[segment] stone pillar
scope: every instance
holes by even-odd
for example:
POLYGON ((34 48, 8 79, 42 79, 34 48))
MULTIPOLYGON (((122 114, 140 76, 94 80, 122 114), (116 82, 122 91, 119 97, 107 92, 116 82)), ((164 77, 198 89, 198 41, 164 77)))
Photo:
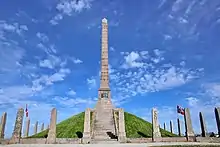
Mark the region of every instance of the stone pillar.
POLYGON ((218 134, 220 137, 220 107, 216 107, 215 110, 216 123, 217 125, 218 134))
POLYGON ((10 143, 13 144, 20 143, 21 133, 23 121, 24 114, 24 110, 25 109, 22 108, 18 109, 18 110, 15 122, 14 129, 12 135, 12 139, 11 137, 10 143))
POLYGON ((38 121, 36 121, 34 129, 34 134, 37 134, 38 128, 38 121))
POLYGON ((170 132, 173 133, 173 123, 171 119, 170 122, 170 132))
POLYGON ((26 123, 24 135, 24 137, 28 137, 29 135, 30 121, 29 117, 28 119, 27 117, 26 123))
POLYGON ((0 138, 3 139, 4 139, 5 127, 7 118, 7 114, 8 113, 4 112, 1 119, 0 130, 0 138))
POLYGON ((50 127, 48 123, 47 129, 49 130, 50 127))
POLYGON ((55 144, 56 142, 56 126, 57 116, 57 112, 56 108, 53 108, 51 112, 50 126, 47 139, 47 144, 55 144))
POLYGON ((154 109, 153 107, 152 112, 152 140, 155 141, 160 141, 161 139, 161 135, 159 127, 158 118, 158 113, 155 107, 154 109))
POLYGON ((42 123, 41 130, 42 132, 44 129, 44 123, 42 123))
POLYGON ((119 130, 118 134, 119 132, 118 136, 119 142, 124 143, 126 142, 126 138, 125 125, 124 115, 124 111, 121 107, 119 110, 119 130))
POLYGON ((181 136, 181 126, 179 118, 177 118, 177 122, 178 132, 178 136, 181 136))
POLYGON ((91 111, 88 107, 85 112, 84 119, 84 126, 83 139, 83 143, 87 143, 90 142, 91 137, 90 130, 91 130, 90 126, 90 122, 91 118, 90 117, 91 111))
POLYGON ((189 138, 193 137, 195 140, 195 135, 193 129, 191 120, 189 108, 185 108, 184 112, 185 112, 184 116, 185 122, 185 127, 187 140, 189 140, 189 138))
POLYGON ((164 130, 166 130, 166 123, 164 121, 164 130))
POLYGON ((201 113, 203 112, 199 112, 200 123, 201 127, 201 133, 202 137, 207 137, 207 130, 206 125, 203 114, 201 113))

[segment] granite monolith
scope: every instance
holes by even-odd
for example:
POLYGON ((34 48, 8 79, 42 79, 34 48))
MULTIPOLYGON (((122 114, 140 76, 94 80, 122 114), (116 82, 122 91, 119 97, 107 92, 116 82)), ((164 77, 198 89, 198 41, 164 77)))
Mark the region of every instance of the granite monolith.
POLYGON ((215 111, 216 122, 217 126, 218 135, 220 136, 220 107, 216 107, 214 111, 215 111))
POLYGON ((48 134, 47 141, 46 143, 49 144, 55 144, 56 142, 56 126, 57 116, 57 112, 56 108, 53 108, 51 112, 50 126, 48 134))
POLYGON ((20 143, 21 134, 23 121, 24 114, 24 110, 23 108, 19 108, 17 114, 15 122, 14 128, 10 142, 10 143, 15 144, 20 143))
POLYGON ((34 134, 37 134, 38 128, 38 121, 36 121, 34 128, 34 134))
POLYGON ((181 127, 180 120, 181 119, 177 118, 177 122, 178 132, 178 136, 181 136, 181 127))
POLYGON ((44 123, 42 123, 41 127, 41 131, 45 130, 44 129, 44 123))
POLYGON ((25 127, 24 137, 28 137, 29 135, 30 123, 30 119, 31 118, 27 117, 25 127))
POLYGON ((193 130, 192 123, 190 113, 189 108, 185 108, 184 111, 184 113, 185 127, 187 140, 189 140, 189 138, 193 137, 194 139, 195 135, 193 130))
POLYGON ((118 133, 119 138, 118 136, 119 142, 124 143, 126 142, 126 138, 125 125, 124 115, 124 111, 121 107, 119 110, 119 135, 118 133))
POLYGON ((160 141, 161 139, 161 135, 159 126, 158 117, 158 113, 156 108, 153 108, 152 111, 152 130, 153 128, 152 133, 153 133, 152 136, 152 140, 155 141, 160 141))
POLYGON ((7 114, 8 113, 4 112, 1 118, 0 131, 0 138, 4 139, 2 138, 4 138, 5 128, 7 118, 7 114))

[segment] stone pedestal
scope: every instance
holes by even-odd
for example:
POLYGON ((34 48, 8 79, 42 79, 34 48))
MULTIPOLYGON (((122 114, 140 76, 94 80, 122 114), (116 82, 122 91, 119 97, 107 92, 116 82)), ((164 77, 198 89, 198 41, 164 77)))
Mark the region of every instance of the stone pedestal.
POLYGON ((184 112, 185 112, 184 118, 185 120, 185 127, 187 140, 189 140, 189 138, 191 138, 195 139, 195 135, 193 129, 191 120, 189 108, 185 108, 184 112))
POLYGON ((1 118, 0 131, 0 138, 3 139, 4 139, 5 128, 7 116, 7 114, 8 113, 4 112, 1 118))
POLYGON ((153 107, 152 112, 152 130, 153 128, 152 133, 152 141, 156 142, 157 141, 161 141, 161 136, 158 120, 158 113, 155 107, 154 109, 153 107))
POLYGON ((55 144, 56 142, 56 126, 57 116, 57 112, 56 108, 53 108, 51 112, 50 126, 47 139, 46 143, 49 144, 55 144))
POLYGON ((11 144, 15 144, 20 143, 21 134, 22 126, 23 122, 24 110, 25 109, 22 108, 18 109, 18 110, 15 122, 14 129, 12 135, 12 137, 10 141, 11 144))
POLYGON ((91 133, 90 120, 91 118, 90 117, 91 111, 88 107, 85 112, 84 121, 84 126, 83 139, 83 143, 85 143, 85 144, 89 142, 90 142, 91 138, 91 134, 90 131, 91 133))
POLYGON ((125 125, 124 114, 124 110, 123 109, 119 109, 119 125, 118 138, 119 142, 124 143, 126 142, 126 138, 125 125))

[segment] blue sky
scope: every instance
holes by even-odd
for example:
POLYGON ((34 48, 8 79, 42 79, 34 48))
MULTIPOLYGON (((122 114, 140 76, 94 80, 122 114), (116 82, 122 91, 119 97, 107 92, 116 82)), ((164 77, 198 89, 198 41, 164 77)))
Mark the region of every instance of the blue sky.
POLYGON ((37 121, 46 125, 49 123, 51 108, 56 107, 58 111, 58 122, 83 111, 88 107, 93 108, 96 102, 99 85, 100 53, 101 45, 101 18, 107 17, 109 26, 109 61, 112 97, 115 106, 124 108, 125 110, 145 119, 151 122, 151 108, 156 107, 159 112, 159 123, 174 121, 174 131, 177 132, 176 121, 177 116, 183 121, 183 117, 176 114, 176 105, 190 108, 195 132, 200 133, 198 112, 203 111, 209 131, 217 131, 213 109, 220 104, 220 67, 219 63, 220 45, 219 39, 220 29, 220 2, 216 0, 175 0, 171 1, 165 0, 145 1, 147 0, 131 1, 123 0, 119 1, 77 0, 46 0, 30 1, 26 0, 19 2, 9 0, 0 2, 0 113, 7 112, 8 114, 6 133, 6 137, 10 137, 13 129, 16 111, 20 107, 24 108, 27 103, 31 122, 31 133, 33 133, 33 124, 37 121))

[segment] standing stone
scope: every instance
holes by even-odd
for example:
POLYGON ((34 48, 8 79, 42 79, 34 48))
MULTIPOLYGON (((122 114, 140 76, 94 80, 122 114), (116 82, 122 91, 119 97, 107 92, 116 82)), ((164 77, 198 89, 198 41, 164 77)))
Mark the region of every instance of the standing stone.
POLYGON ((181 136, 181 127, 179 118, 177 118, 177 122, 178 132, 178 136, 181 136))
POLYGON ((190 137, 193 137, 194 139, 195 136, 192 125, 190 114, 189 108, 185 108, 184 112, 185 112, 184 118, 185 120, 185 127, 187 140, 189 140, 190 137))
POLYGON ((164 121, 164 130, 166 130, 166 123, 164 121))
POLYGON ((50 126, 47 139, 47 144, 55 144, 56 142, 56 126, 57 116, 57 112, 56 108, 53 108, 51 112, 50 126))
POLYGON ((26 121, 25 132, 24 133, 24 137, 28 137, 29 135, 30 121, 29 116, 26 121))
POLYGON ((2 138, 4 138, 5 128, 7 116, 7 114, 8 113, 4 112, 1 119, 0 130, 0 138, 4 139, 2 138))
POLYGON ((91 118, 90 117, 91 111, 88 107, 85 112, 84 119, 84 126, 83 139, 83 143, 88 143, 89 142, 91 137, 90 134, 90 129, 91 131, 90 124, 90 120, 91 118))
POLYGON ((173 123, 171 119, 170 122, 170 132, 173 133, 173 123))
POLYGON ((207 137, 207 130, 206 126, 202 112, 199 112, 200 123, 201 127, 201 133, 202 137, 207 137))
POLYGON ((158 117, 158 113, 155 107, 154 109, 153 107, 152 112, 152 130, 153 128, 152 133, 153 133, 152 136, 152 140, 155 141, 160 141, 161 137, 160 129, 159 128, 158 117))
POLYGON ((44 129, 44 123, 42 123, 41 130, 42 132, 44 129))
POLYGON ((216 107, 215 110, 215 114, 217 127, 218 133, 220 137, 220 107, 216 107))
POLYGON ((49 130, 50 127, 48 123, 47 129, 49 130))
POLYGON ((119 142, 124 143, 126 142, 126 138, 125 125, 124 114, 124 110, 123 109, 119 109, 119 135, 118 133, 119 138, 118 136, 119 142))
POLYGON ((36 121, 34 129, 34 134, 37 134, 38 128, 38 121, 36 121))
POLYGON ((24 110, 25 109, 22 108, 18 109, 18 110, 15 123, 14 128, 12 135, 12 137, 10 141, 10 143, 14 144, 19 143, 20 143, 21 134, 22 126, 23 122, 24 110))

